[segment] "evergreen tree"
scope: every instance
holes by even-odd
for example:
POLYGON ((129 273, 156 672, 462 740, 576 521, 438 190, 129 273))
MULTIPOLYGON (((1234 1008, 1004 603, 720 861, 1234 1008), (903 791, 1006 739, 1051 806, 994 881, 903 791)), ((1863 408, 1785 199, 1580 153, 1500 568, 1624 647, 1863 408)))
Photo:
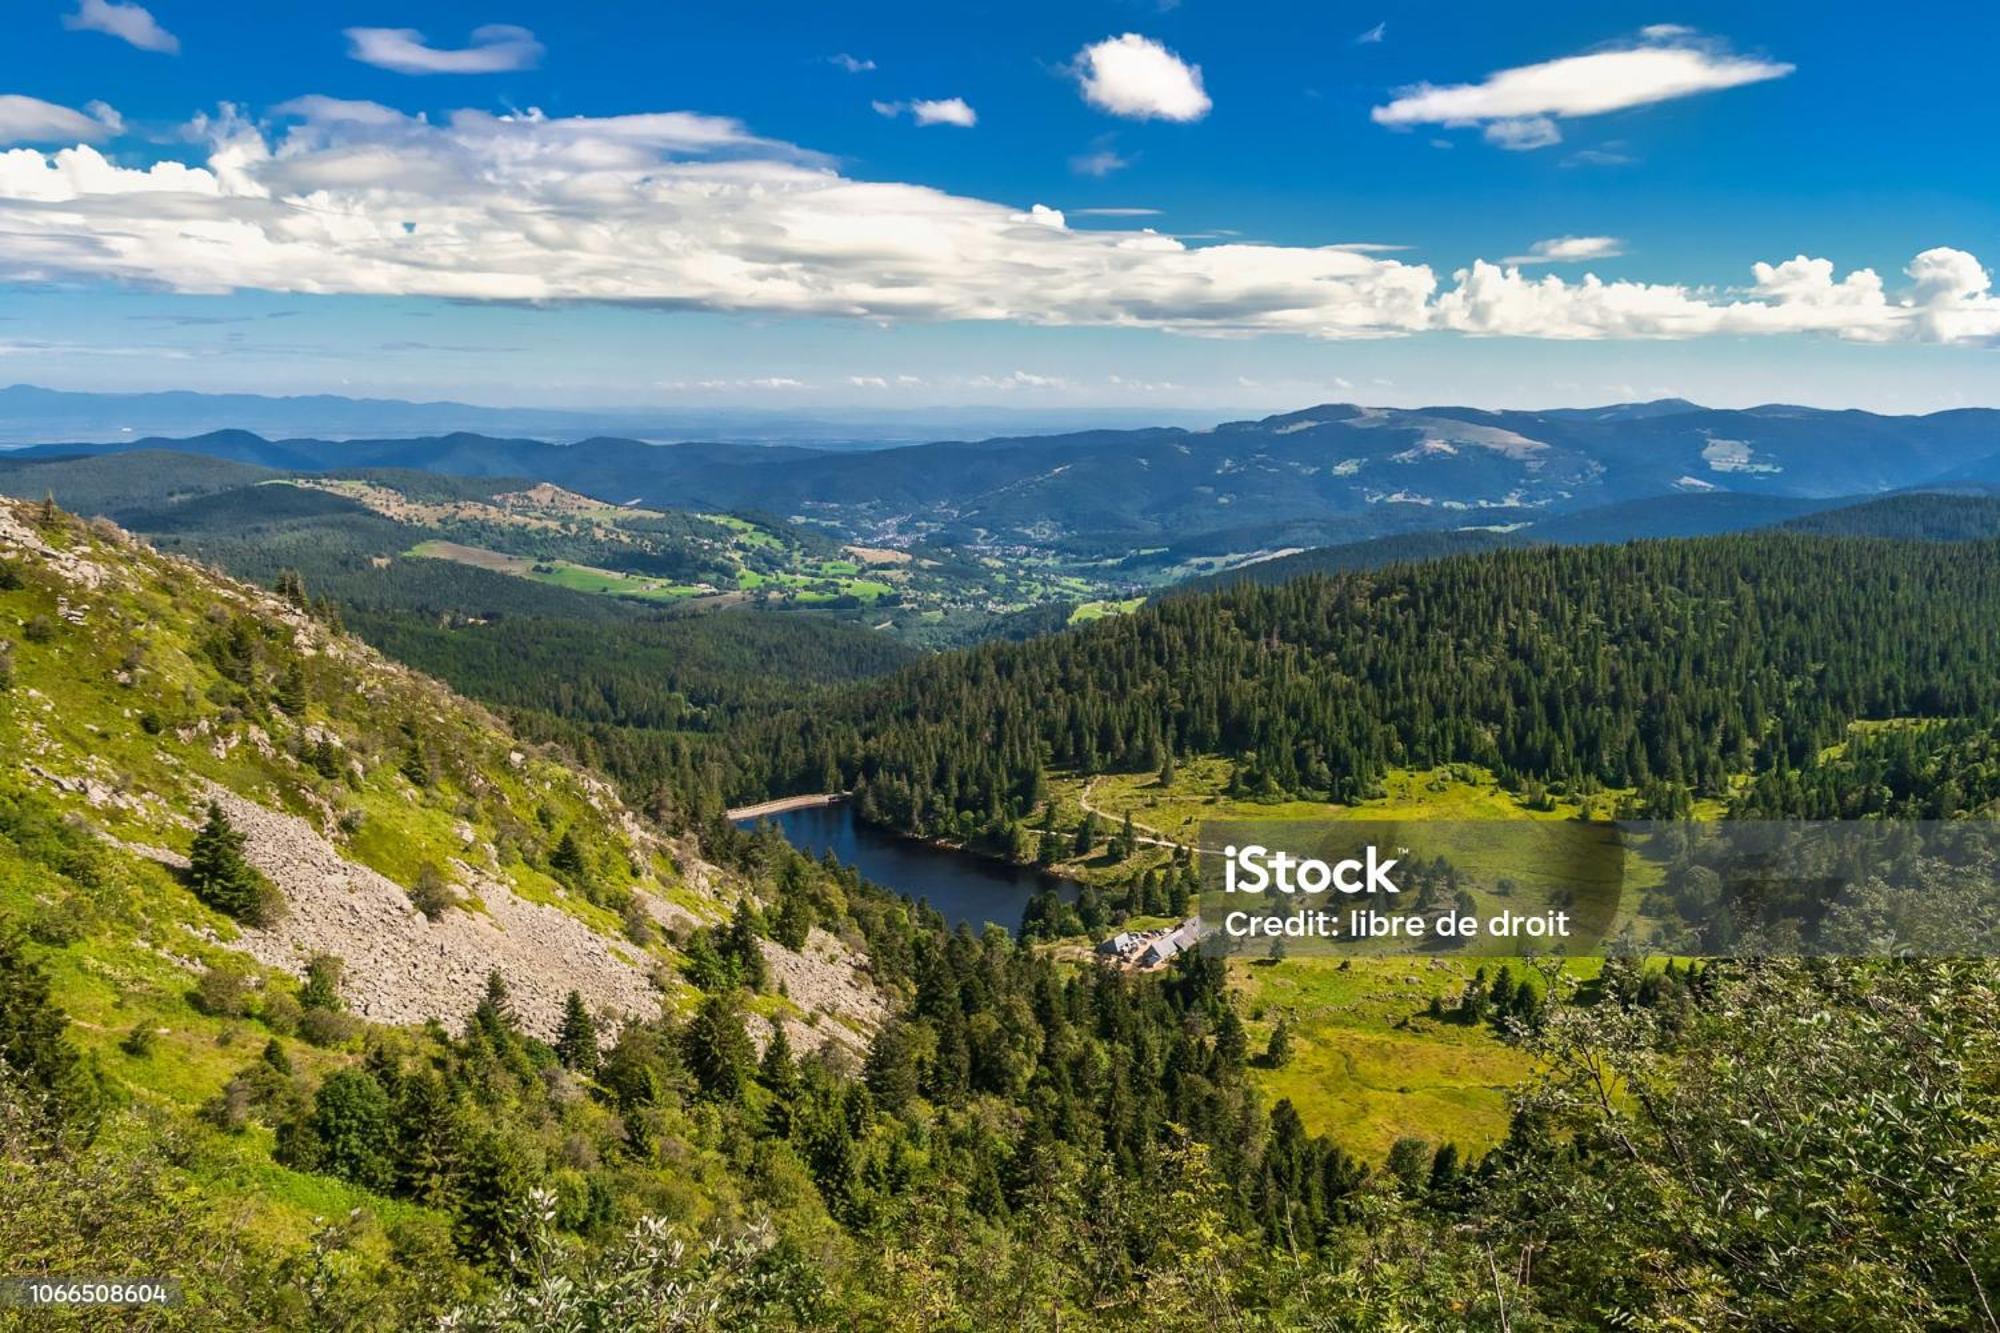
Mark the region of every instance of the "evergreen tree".
POLYGON ((309 601, 302 575, 295 569, 287 568, 280 571, 274 586, 275 592, 291 604, 301 609, 308 608, 309 601))
POLYGON ((761 991, 767 980, 767 966, 759 941, 756 917, 747 897, 738 899, 734 909, 728 935, 728 951, 736 964, 741 983, 754 991, 761 991))
POLYGON ((734 1101, 740 1098, 752 1060, 753 1051, 734 991, 707 996, 685 1029, 682 1043, 685 1063, 705 1094, 722 1101, 734 1101))
POLYGON ((805 948, 814 922, 814 910, 801 892, 787 892, 781 895, 777 916, 772 926, 772 937, 779 943, 796 952, 805 948))
POLYGON ((300 1005, 306 1010, 337 1011, 343 1008, 340 989, 344 965, 342 959, 336 955, 321 953, 313 956, 308 960, 305 979, 299 997, 300 1005))
POLYGON ((790 1098, 797 1089, 798 1071, 784 1023, 775 1022, 759 1066, 759 1079, 768 1089, 781 1098, 790 1098))
POLYGON ((1264 1062, 1267 1067, 1275 1069, 1282 1068, 1288 1064, 1292 1056, 1292 1041, 1289 1020, 1282 1017, 1270 1034, 1264 1056, 1264 1062))
POLYGON ((512 1007, 509 988, 502 973, 495 967, 488 972, 483 996, 475 1007, 473 1018, 474 1026, 492 1040, 502 1043, 509 1041, 516 1033, 516 1018, 512 1007))
POLYGON ((386 1190, 393 1178, 394 1162, 389 1098, 376 1078, 365 1070, 344 1069, 329 1076, 315 1096, 309 1125, 316 1148, 315 1167, 369 1189, 386 1190))
POLYGON ((564 1067, 587 1077, 595 1073, 598 1062, 596 1025, 579 992, 573 989, 567 994, 556 1050, 559 1059, 564 1067))
POLYGON ((49 982, 39 967, 27 955, 22 938, 0 924, 0 1070, 45 1100, 40 1108, 57 1124, 84 1130, 95 1124, 100 1102, 99 1090, 92 1072, 66 1036, 67 1018, 52 1000, 49 982))
POLYGON ((917 1067, 909 1029, 901 1021, 890 1021, 877 1032, 865 1068, 866 1084, 882 1109, 892 1115, 899 1114, 915 1099, 918 1090, 917 1067))
POLYGON ((208 905, 225 914, 254 925, 269 925, 279 913, 276 892, 243 855, 246 836, 234 827, 218 802, 210 801, 205 822, 196 835, 190 851, 187 881, 193 893, 208 905))
POLYGON ((549 855, 548 862, 551 872, 574 886, 579 885, 588 874, 588 864, 573 826, 566 829, 549 855))
POLYGON ((289 660, 280 682, 277 698, 280 707, 287 713, 295 717, 301 716, 306 712, 309 702, 308 680, 303 659, 294 657, 289 660))

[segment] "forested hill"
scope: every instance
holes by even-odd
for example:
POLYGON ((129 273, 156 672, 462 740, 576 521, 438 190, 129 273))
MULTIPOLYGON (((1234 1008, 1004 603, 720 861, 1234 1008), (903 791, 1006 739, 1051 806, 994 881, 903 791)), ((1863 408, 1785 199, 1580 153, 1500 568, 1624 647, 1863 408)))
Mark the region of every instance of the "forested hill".
POLYGON ((1488 765, 1504 778, 1567 782, 1579 788, 1650 788, 1652 800, 1721 793, 1733 775, 1807 765, 1856 719, 1974 715, 1992 705, 1992 681, 2000 676, 2000 543, 1912 543, 1771 533, 1597 547, 1512 550, 1167 599, 1133 615, 1043 639, 946 655, 849 691, 815 715, 766 718, 728 741, 737 795, 858 783, 886 821, 923 830, 965 812, 980 820, 1019 818, 1038 797, 1045 769, 1147 771, 1172 754, 1211 752, 1236 757, 1245 794, 1285 792, 1350 800, 1368 795, 1387 768, 1462 761, 1488 765))

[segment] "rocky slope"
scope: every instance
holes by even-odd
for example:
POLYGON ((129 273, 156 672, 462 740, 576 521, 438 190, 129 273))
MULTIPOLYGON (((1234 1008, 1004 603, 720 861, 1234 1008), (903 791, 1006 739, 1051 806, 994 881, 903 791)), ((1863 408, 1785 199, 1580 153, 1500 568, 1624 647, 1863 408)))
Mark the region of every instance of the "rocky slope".
MULTIPOLYGON (((223 947, 295 977, 315 953, 340 956, 347 1007, 374 1022, 459 1021, 480 998, 492 969, 505 977, 524 1028, 551 1035, 571 988, 604 1016, 647 1015, 682 998, 670 931, 723 916, 741 887, 634 816, 600 778, 513 737, 499 718, 344 635, 298 593, 283 597, 159 554, 104 521, 86 524, 50 508, 0 499, 0 754, 0 802, 39 809, 94 836, 111 868, 96 877, 139 901, 140 933, 155 952, 190 962, 223 947), (245 836, 244 854, 284 895, 284 914, 263 928, 232 920, 199 904, 184 884, 187 850, 212 801, 245 836), (412 893, 429 890, 429 917, 412 893)), ((779 951, 775 972, 799 977, 798 997, 775 1007, 806 1046, 871 1028, 880 1003, 830 936, 810 958, 779 951)), ((48 923, 95 915, 71 888, 40 880, 1 819, 0 907, 48 923)))

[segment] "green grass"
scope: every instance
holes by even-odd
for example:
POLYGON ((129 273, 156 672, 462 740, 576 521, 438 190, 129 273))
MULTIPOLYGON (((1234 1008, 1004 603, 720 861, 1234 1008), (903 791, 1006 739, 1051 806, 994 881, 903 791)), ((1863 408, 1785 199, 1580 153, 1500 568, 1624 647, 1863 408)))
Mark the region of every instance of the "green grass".
POLYGON ((1253 1068, 1252 1081, 1268 1101, 1291 1099, 1309 1130, 1328 1135, 1358 1157, 1379 1161, 1399 1137, 1456 1143, 1462 1151, 1484 1152, 1505 1137, 1509 1116, 1508 1094, 1533 1072, 1532 1059, 1484 1026, 1464 1027, 1423 1016, 1431 996, 1458 993, 1472 973, 1472 965, 1456 960, 1357 959, 1346 965, 1323 957, 1231 964, 1231 983, 1244 1000, 1254 1053, 1260 1053, 1281 1016, 1291 1020, 1294 1056, 1282 1069, 1253 1068))
POLYGON ((1086 623, 1114 615, 1129 614, 1143 605, 1146 599, 1142 596, 1119 600, 1115 599, 1086 601, 1076 606, 1071 613, 1068 623, 1073 625, 1086 623))

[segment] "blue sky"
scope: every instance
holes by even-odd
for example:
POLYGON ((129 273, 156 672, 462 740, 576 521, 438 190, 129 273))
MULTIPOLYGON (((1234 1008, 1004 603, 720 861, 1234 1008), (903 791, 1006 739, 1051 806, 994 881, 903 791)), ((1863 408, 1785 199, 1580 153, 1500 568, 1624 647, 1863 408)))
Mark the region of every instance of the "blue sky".
POLYGON ((0 63, 0 379, 67 387, 349 392, 501 403, 916 406, 939 403, 1277 408, 1325 399, 1539 405, 1679 394, 1719 404, 1785 400, 1906 410, 2000 401, 2000 309, 1984 277, 2000 216, 1995 104, 1970 53, 1994 48, 2000 15, 1973 9, 1886 21, 1879 6, 1220 4, 567 6, 411 3, 279 8, 205 1, 22 0, 0 63))

